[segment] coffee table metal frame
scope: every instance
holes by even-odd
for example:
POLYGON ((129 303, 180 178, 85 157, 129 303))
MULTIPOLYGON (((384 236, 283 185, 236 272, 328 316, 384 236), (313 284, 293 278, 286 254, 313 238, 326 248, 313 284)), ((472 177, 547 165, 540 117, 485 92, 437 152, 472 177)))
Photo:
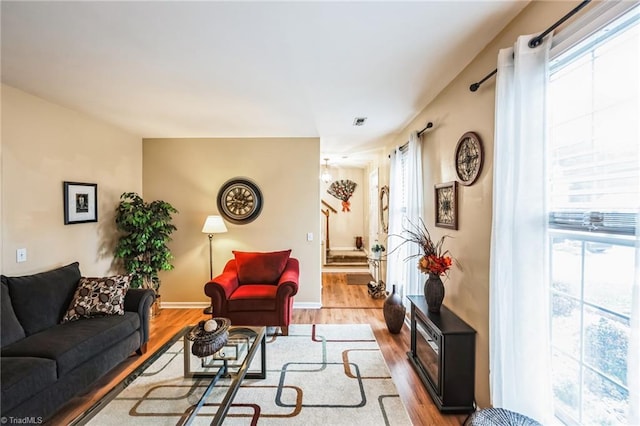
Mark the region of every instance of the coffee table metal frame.
POLYGON ((194 420, 220 378, 232 378, 228 389, 210 425, 221 425, 242 382, 245 378, 252 379, 266 379, 266 327, 230 326, 228 342, 215 356, 201 358, 202 365, 206 368, 211 368, 213 371, 191 371, 191 348, 192 342, 184 338, 184 376, 196 378, 211 378, 211 382, 191 412, 189 417, 183 425, 190 425, 194 420), (261 368, 259 372, 248 372, 249 366, 257 351, 261 347, 261 368), (246 354, 236 373, 229 370, 229 360, 235 360, 244 352, 240 346, 247 345, 246 354), (234 356, 221 355, 221 351, 233 349, 234 356), (251 342, 252 336, 247 336, 247 332, 255 334, 255 339, 251 342))

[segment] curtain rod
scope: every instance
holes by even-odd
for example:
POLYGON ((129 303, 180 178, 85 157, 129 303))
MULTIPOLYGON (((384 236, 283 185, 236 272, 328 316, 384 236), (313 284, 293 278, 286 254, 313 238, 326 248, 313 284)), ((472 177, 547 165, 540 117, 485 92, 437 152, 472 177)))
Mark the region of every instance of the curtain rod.
MULTIPOLYGON (((419 137, 427 130, 433 127, 433 123, 432 122, 428 122, 424 128, 418 132, 417 131, 417 136, 419 137)), ((407 147, 409 142, 407 142, 398 148, 400 151, 404 151, 407 147)), ((391 155, 388 155, 388 158, 391 158, 391 155)))
POLYGON ((417 133, 418 138, 419 137, 428 129, 433 127, 433 123, 432 122, 428 122, 425 128, 424 128, 417 133))
MULTIPOLYGON (((534 48, 539 46, 547 35, 559 26, 572 17, 588 4, 592 0, 584 0, 577 6, 561 18, 539 35, 531 39, 528 44, 529 48, 534 48)), ((493 76, 497 73, 497 68, 482 79, 478 82, 471 84, 469 88, 470 91, 473 92, 477 91, 480 86, 487 80, 493 76)))

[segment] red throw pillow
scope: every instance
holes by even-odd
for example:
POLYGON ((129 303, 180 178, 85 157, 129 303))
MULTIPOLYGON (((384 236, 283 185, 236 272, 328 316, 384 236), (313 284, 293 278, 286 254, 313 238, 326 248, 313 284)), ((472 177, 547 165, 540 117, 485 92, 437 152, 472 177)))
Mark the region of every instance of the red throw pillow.
POLYGON ((232 251, 235 257, 238 275, 238 280, 240 284, 277 284, 285 268, 291 252, 290 248, 289 250, 274 252, 248 252, 232 251))

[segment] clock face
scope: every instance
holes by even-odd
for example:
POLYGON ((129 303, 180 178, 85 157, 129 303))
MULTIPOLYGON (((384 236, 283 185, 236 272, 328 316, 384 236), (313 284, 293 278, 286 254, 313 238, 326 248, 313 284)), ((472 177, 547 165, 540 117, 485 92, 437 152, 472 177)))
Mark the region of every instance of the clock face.
POLYGON ((483 162, 483 149, 481 141, 477 134, 473 132, 466 132, 460 139, 456 147, 455 156, 455 162, 456 172, 461 184, 465 185, 469 185, 473 184, 480 174, 483 162))
POLYGON ((453 229, 457 229, 457 191, 456 182, 443 183, 445 184, 436 185, 435 190, 435 196, 436 208, 435 210, 436 218, 435 222, 436 226, 453 229))
POLYGON ((218 193, 217 203, 220 214, 232 223, 241 224, 249 223, 258 217, 262 208, 262 195, 257 185, 251 181, 246 179, 236 178, 228 181, 222 186, 218 193))

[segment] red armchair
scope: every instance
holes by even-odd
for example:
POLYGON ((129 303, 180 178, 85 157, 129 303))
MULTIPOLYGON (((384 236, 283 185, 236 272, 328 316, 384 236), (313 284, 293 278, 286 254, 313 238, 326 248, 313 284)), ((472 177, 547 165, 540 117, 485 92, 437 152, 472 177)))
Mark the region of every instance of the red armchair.
POLYGON ((283 335, 288 335, 288 327, 291 321, 293 305, 293 297, 298 292, 299 263, 297 259, 290 257, 291 250, 263 253, 234 251, 234 259, 228 261, 222 273, 204 285, 205 294, 210 297, 214 316, 230 318, 232 325, 273 326, 280 326, 283 335))

